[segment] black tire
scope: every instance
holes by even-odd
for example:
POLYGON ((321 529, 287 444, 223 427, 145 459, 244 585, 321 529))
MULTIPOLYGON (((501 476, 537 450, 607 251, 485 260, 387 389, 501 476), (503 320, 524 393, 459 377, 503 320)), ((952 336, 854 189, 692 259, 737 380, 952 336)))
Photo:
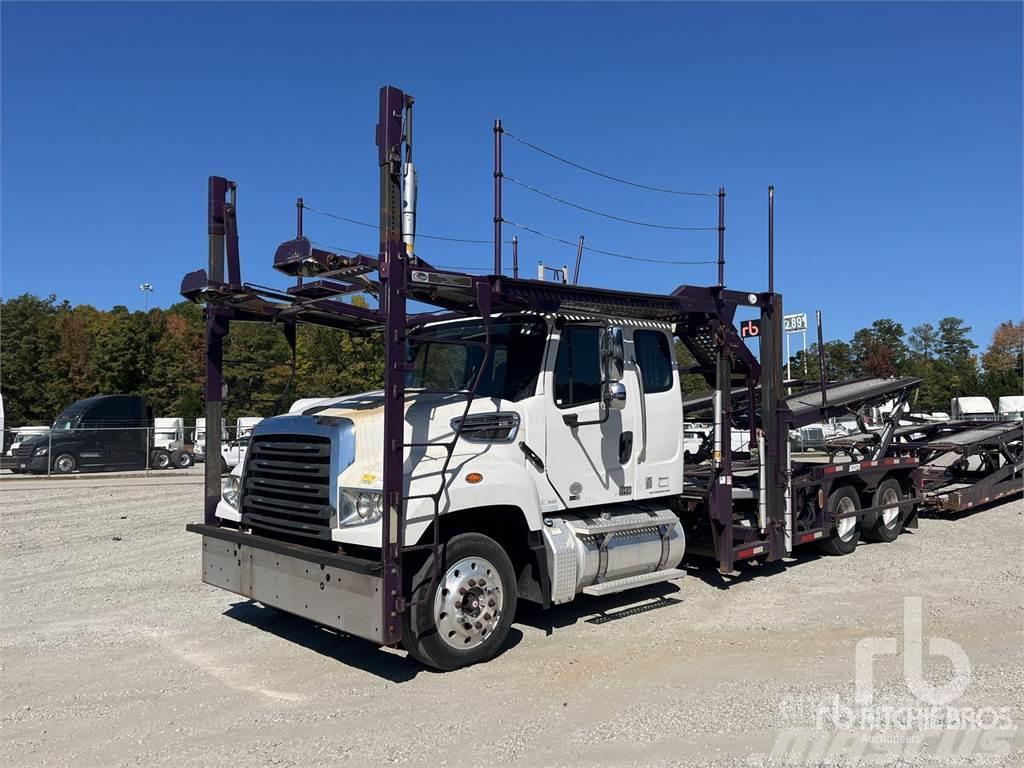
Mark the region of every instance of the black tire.
POLYGON ((154 469, 167 469, 171 467, 171 454, 167 451, 163 449, 155 449, 151 452, 150 459, 150 467, 154 469))
POLYGON ((53 458, 52 469, 53 473, 58 474, 69 474, 73 472, 77 469, 77 459, 73 454, 67 453, 62 453, 57 455, 53 458))
MULTIPOLYGON (((864 539, 888 543, 896 540, 901 531, 905 517, 904 511, 896 505, 895 517, 891 512, 887 515, 885 510, 871 515, 871 520, 864 518, 862 524, 864 539)), ((880 483, 873 495, 871 503, 873 507, 893 505, 904 498, 903 490, 899 482, 893 478, 889 478, 880 483)))
MULTIPOLYGON (((855 549, 861 536, 860 521, 856 518, 845 518, 854 520, 852 526, 841 534, 840 527, 846 528, 850 524, 843 525, 843 521, 838 521, 833 527, 829 537, 821 541, 821 550, 827 554, 837 556, 851 554, 855 549)), ((850 486, 842 486, 833 491, 830 495, 827 502, 827 511, 830 515, 839 512, 847 512, 861 508, 859 496, 855 489, 850 486)))
POLYGON ((403 645, 410 654, 424 665, 447 671, 486 661, 495 656, 505 644, 517 607, 516 579, 513 565, 503 548, 493 539, 478 533, 463 533, 450 538, 443 550, 444 561, 431 594, 426 593, 430 589, 432 558, 428 558, 413 579, 412 597, 403 622, 403 645), (454 617, 460 615, 469 621, 457 622, 454 617), (464 608, 459 601, 474 600, 464 608))
POLYGON ((194 464, 194 459, 192 454, 183 450, 176 450, 171 455, 171 462, 174 467, 182 469, 186 469, 190 467, 194 464))

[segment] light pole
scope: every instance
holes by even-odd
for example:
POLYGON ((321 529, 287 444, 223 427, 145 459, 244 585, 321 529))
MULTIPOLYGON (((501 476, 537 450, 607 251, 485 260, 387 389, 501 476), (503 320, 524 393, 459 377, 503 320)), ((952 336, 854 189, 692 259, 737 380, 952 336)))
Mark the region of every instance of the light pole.
POLYGON ((140 291, 143 292, 145 299, 145 311, 148 312, 148 300, 149 294, 153 292, 154 288, 152 284, 147 282, 143 282, 139 287, 140 291))

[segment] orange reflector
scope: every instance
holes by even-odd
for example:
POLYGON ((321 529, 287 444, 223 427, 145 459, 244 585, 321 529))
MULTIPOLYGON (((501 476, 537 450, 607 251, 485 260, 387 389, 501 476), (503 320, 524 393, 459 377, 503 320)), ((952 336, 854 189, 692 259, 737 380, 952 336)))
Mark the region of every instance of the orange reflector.
POLYGON ((482 474, 476 472, 472 472, 466 475, 466 482, 473 484, 477 484, 483 480, 482 474))

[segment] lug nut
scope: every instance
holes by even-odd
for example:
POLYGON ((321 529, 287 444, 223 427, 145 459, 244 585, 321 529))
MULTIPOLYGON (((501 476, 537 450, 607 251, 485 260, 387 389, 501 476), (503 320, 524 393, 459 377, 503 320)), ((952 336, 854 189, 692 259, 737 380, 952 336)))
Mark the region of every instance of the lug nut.
POLYGON ((491 614, 487 613, 483 616, 484 620, 489 621, 491 620, 491 614))
POLYGON ((495 605, 495 601, 492 599, 487 602, 488 607, 494 607, 495 605))
POLYGON ((484 579, 480 579, 479 581, 478 579, 478 585, 482 587, 485 586, 486 583, 484 579))
POLYGON ((459 594, 464 594, 466 593, 466 589, 464 587, 460 587, 459 590, 459 594))
POLYGON ((481 629, 483 625, 482 624, 479 620, 475 623, 475 627, 478 629, 481 629))

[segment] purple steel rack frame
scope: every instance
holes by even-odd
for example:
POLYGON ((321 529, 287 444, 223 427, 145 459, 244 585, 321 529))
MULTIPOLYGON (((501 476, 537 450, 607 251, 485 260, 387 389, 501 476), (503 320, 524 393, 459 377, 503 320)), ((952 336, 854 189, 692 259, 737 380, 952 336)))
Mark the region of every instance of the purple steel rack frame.
MULTIPOLYGON (((737 551, 732 519, 732 476, 730 422, 733 382, 739 374, 749 395, 750 439, 755 437, 754 389, 759 386, 761 407, 756 419, 766 437, 768 560, 784 556, 785 450, 791 415, 781 397, 782 302, 779 294, 683 285, 665 296, 521 279, 500 274, 500 207, 495 215, 495 274, 482 276, 437 269, 407 252, 401 229, 402 152, 404 121, 413 99, 391 85, 381 88, 377 134, 380 192, 380 256, 343 256, 316 248, 302 233, 301 198, 298 206, 297 237, 280 245, 274 257, 275 268, 296 278, 296 284, 284 291, 245 283, 241 280, 235 202, 237 183, 221 177, 209 178, 209 268, 185 275, 180 290, 185 298, 206 305, 206 410, 208 455, 219 456, 223 390, 223 343, 232 321, 281 323, 293 349, 298 322, 360 332, 383 332, 385 353, 383 491, 386 512, 383 516, 380 562, 360 561, 365 572, 379 573, 384 583, 384 643, 399 642, 407 599, 403 584, 403 551, 432 547, 438 567, 438 507, 435 502, 434 544, 404 546, 405 507, 404 484, 406 341, 408 328, 439 317, 435 314, 407 315, 407 299, 446 309, 449 317, 488 317, 494 312, 534 311, 546 314, 582 314, 605 318, 630 317, 671 323, 699 364, 688 372, 701 373, 717 393, 722 452, 715 459, 707 496, 719 569, 731 572, 737 551), (760 363, 746 347, 733 321, 739 307, 758 308, 762 321, 760 363), (363 308, 333 299, 357 290, 367 290, 378 297, 379 309, 363 308)), ((204 524, 216 527, 221 478, 218 461, 206 462, 204 524)), ((724 188, 719 188, 719 281, 724 281, 724 188)), ((500 122, 495 127, 497 161, 500 165, 500 122)), ((495 177, 496 205, 500 206, 500 170, 495 177)))

